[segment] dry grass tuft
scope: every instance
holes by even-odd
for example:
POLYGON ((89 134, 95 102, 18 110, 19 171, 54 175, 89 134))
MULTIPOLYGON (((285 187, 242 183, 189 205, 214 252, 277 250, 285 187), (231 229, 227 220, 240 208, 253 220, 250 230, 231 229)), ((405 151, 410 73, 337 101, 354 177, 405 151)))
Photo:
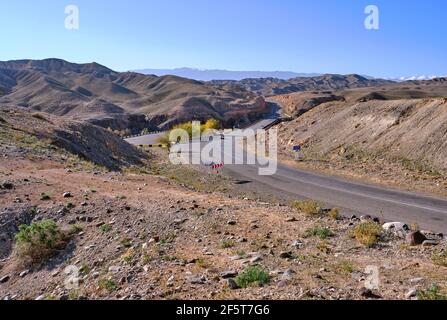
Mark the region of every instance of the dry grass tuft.
POLYGON ((351 234, 351 236, 357 240, 361 244, 367 247, 371 247, 377 243, 383 231, 382 227, 378 224, 372 221, 368 221, 361 223, 355 227, 351 234))
POLYGON ((304 213, 311 216, 321 215, 323 212, 322 206, 318 202, 310 200, 305 200, 307 201, 297 201, 293 202, 292 207, 299 210, 304 213))

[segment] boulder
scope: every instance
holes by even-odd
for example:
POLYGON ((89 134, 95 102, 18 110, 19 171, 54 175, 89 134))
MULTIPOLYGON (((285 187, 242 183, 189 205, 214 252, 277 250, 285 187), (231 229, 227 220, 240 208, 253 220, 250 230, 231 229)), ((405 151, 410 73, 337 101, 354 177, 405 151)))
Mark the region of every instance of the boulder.
POLYGON ((228 280, 227 278, 227 283, 229 288, 232 290, 240 289, 239 288, 239 287, 234 279, 230 278, 228 280))
POLYGON ((10 276, 7 275, 0 278, 0 283, 5 283, 9 281, 10 277, 10 276))
POLYGON ((1 183, 0 186, 3 189, 10 190, 14 188, 14 186, 11 182, 5 181, 1 183))
POLYGON ((366 288, 362 288, 361 292, 361 296, 367 299, 381 299, 382 297, 380 295, 375 293, 371 290, 366 288))
POLYGON ((288 259, 292 257, 292 253, 288 251, 283 251, 285 252, 281 252, 279 256, 280 256, 280 258, 284 259, 288 259))
POLYGON ((405 296, 408 300, 409 299, 416 297, 418 293, 418 290, 414 288, 410 289, 406 294, 405 296))
POLYGON ((229 270, 225 271, 220 274, 221 278, 225 279, 232 278, 236 277, 238 274, 238 272, 234 270, 229 270))
POLYGON ((411 232, 407 234, 406 239, 406 243, 411 246, 413 246, 422 245, 427 239, 424 234, 423 234, 419 231, 414 231, 416 232, 411 232))

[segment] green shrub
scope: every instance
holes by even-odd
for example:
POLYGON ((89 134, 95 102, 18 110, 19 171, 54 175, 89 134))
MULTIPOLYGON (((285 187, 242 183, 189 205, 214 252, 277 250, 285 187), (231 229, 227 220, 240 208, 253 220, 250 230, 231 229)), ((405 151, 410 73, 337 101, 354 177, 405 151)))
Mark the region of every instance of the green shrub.
POLYGON ((116 282, 111 279, 101 279, 98 281, 98 285, 100 289, 104 289, 110 292, 114 291, 118 289, 116 282))
POLYGON ((370 247, 377 243, 383 231, 382 227, 378 224, 372 221, 368 221, 361 223, 355 227, 351 234, 352 237, 356 239, 360 244, 370 247))
POLYGON ((103 233, 107 233, 111 231, 112 230, 112 226, 108 224, 103 224, 105 225, 100 226, 100 229, 103 233))
POLYGON ((55 254, 56 251, 62 249, 65 245, 68 237, 66 233, 60 230, 59 226, 53 220, 46 220, 39 222, 33 223, 30 225, 22 225, 19 227, 19 231, 16 236, 16 240, 15 249, 18 257, 26 263, 32 264, 41 263, 48 259, 55 254))
POLYGON ((72 234, 77 234, 83 231, 83 230, 82 226, 78 225, 72 225, 70 228, 69 233, 72 234))
POLYGON ((436 285, 433 285, 433 286, 426 290, 421 290, 419 291, 417 296, 419 300, 447 300, 447 290, 440 287, 436 285))
POLYGON ((75 205, 73 203, 69 202, 68 204, 67 202, 66 209, 68 209, 69 210, 75 208, 75 205))
POLYGON ((333 236, 334 235, 332 231, 329 228, 325 227, 318 227, 320 226, 316 227, 306 230, 305 235, 305 237, 318 237, 321 239, 326 239, 333 236))
POLYGON ((262 286, 270 281, 270 275, 265 269, 260 266, 256 265, 257 266, 251 266, 244 269, 243 272, 238 275, 235 280, 238 286, 242 288, 246 288, 253 285, 258 286, 262 286))
POLYGON ((47 194, 45 193, 41 193, 40 200, 44 201, 51 200, 51 197, 47 194))

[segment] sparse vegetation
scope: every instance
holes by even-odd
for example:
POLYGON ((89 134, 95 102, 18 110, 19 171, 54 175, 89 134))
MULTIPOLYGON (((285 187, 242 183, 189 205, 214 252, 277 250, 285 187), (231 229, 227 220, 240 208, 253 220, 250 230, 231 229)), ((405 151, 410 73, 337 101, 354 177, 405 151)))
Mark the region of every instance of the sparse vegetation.
POLYGON ((127 263, 131 263, 135 257, 137 253, 135 249, 131 248, 129 248, 123 255, 122 257, 125 262, 127 263))
POLYGON ((347 260, 344 260, 337 262, 334 267, 337 272, 344 274, 350 274, 356 270, 356 265, 352 262, 347 260))
POLYGON ((120 244, 125 247, 127 248, 131 247, 131 239, 129 238, 123 238, 122 240, 121 238, 120 244))
POLYGON ((314 216, 322 214, 322 207, 318 202, 310 200, 305 200, 307 201, 297 201, 293 202, 292 207, 299 210, 304 213, 311 216, 314 216))
POLYGON ((437 285, 433 285, 433 286, 426 290, 420 290, 417 295, 417 296, 419 300, 447 300, 447 290, 437 285))
POLYGON ((111 231, 112 230, 112 226, 108 224, 105 224, 99 227, 99 228, 103 233, 107 233, 111 231))
POLYGON ((83 231, 83 228, 81 226, 74 224, 76 225, 72 225, 70 228, 70 234, 77 234, 83 231))
POLYGON ((71 289, 68 295, 68 300, 73 301, 79 300, 80 295, 80 291, 77 289, 73 289, 72 291, 71 289))
POLYGON ((226 249, 234 247, 234 241, 230 240, 224 240, 223 242, 222 240, 221 247, 222 249, 226 249))
POLYGON ((317 249, 321 252, 325 254, 328 254, 330 252, 330 248, 328 242, 324 240, 321 240, 316 246, 317 249))
POLYGON ((361 223, 355 227, 351 234, 351 236, 357 240, 358 242, 367 247, 370 247, 377 243, 383 231, 382 227, 378 224, 372 221, 368 221, 361 223))
POLYGON ((335 219, 333 220, 338 220, 340 217, 340 210, 336 208, 332 208, 329 212, 328 214, 330 218, 335 219))
POLYGON ((242 250, 238 250, 237 252, 236 250, 236 255, 240 256, 241 258, 245 258, 247 257, 247 253, 246 252, 242 250))
POLYGON ((195 260, 195 264, 201 268, 205 269, 206 267, 207 269, 208 265, 207 261, 203 258, 199 258, 195 260))
POLYGON ((317 226, 310 229, 306 230, 305 235, 305 237, 317 237, 321 239, 326 239, 333 236, 334 235, 332 231, 329 228, 325 227, 317 226))
POLYGON ((446 267, 447 267, 447 251, 438 251, 440 252, 435 252, 432 256, 432 260, 434 264, 439 266, 446 267))
POLYGON ((50 195, 49 195, 45 193, 41 193, 40 198, 41 201, 46 201, 51 200, 51 199, 50 195))
POLYGON ((74 208, 75 206, 73 203, 69 202, 68 204, 67 202, 66 209, 68 209, 69 210, 74 208))
POLYGON ((254 266, 250 266, 246 268, 237 276, 235 280, 238 286, 242 288, 246 288, 253 285, 258 286, 262 286, 270 281, 270 276, 268 272, 262 267, 258 265, 254 266))
MULTIPOLYGON (((173 141, 170 141, 169 137, 171 132, 174 130, 180 129, 186 131, 190 140, 192 137, 192 122, 187 122, 174 126, 170 132, 163 135, 158 139, 158 143, 170 145, 173 141)), ((210 119, 200 126, 200 133, 204 132, 206 130, 216 130, 220 128, 220 123, 218 120, 214 119, 210 119)))
POLYGON ((111 279, 100 279, 98 282, 98 284, 99 288, 104 290, 104 289, 110 292, 114 291, 118 289, 118 287, 115 281, 111 279))
POLYGON ((30 225, 22 225, 19 227, 19 231, 16 236, 16 247, 15 247, 17 255, 22 261, 28 264, 34 264, 41 263, 53 256, 56 251, 61 249, 65 246, 67 239, 67 234, 61 230, 55 222, 51 220, 46 220, 39 222, 33 223, 30 225))

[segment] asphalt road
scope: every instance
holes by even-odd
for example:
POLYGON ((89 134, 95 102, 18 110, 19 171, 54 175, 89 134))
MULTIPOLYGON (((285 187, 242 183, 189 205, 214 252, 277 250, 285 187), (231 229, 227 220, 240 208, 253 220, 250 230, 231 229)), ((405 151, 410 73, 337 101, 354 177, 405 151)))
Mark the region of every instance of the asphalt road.
POLYGON ((253 165, 225 165, 225 170, 233 177, 250 182, 247 187, 251 184, 256 185, 257 189, 270 193, 275 197, 282 196, 288 199, 311 199, 325 203, 329 207, 338 207, 344 214, 369 215, 379 217, 389 221, 401 221, 409 224, 416 223, 421 227, 438 232, 447 232, 447 201, 443 199, 361 183, 350 181, 337 177, 314 173, 279 165, 276 175, 270 176, 258 176, 258 167, 253 165))
MULTIPOLYGON (((329 207, 337 207, 345 214, 368 215, 379 217, 389 221, 401 221, 409 224, 416 223, 422 228, 440 232, 447 233, 447 200, 439 198, 358 182, 327 175, 305 171, 279 164, 276 174, 269 176, 261 176, 258 171, 259 165, 237 165, 233 164, 236 158, 241 158, 241 151, 234 147, 234 153, 226 154, 222 151, 222 156, 226 155, 232 161, 226 161, 224 172, 238 180, 244 180, 247 188, 255 188, 276 198, 281 197, 285 199, 311 199, 325 203, 329 207)), ((272 117, 253 124, 252 129, 258 129, 270 124, 276 118, 272 117)), ((190 157, 192 150, 181 155, 185 157, 190 157)), ((141 144, 141 140, 131 140, 130 143, 141 144)), ((222 140, 217 136, 213 143, 218 143, 222 140)), ((226 135, 225 140, 235 138, 226 135)), ((205 147, 208 143, 201 143, 201 148, 205 147)))
POLYGON ((163 133, 150 134, 136 137, 125 139, 128 143, 135 145, 144 145, 159 144, 158 139, 163 136, 164 133, 162 132, 163 133))

